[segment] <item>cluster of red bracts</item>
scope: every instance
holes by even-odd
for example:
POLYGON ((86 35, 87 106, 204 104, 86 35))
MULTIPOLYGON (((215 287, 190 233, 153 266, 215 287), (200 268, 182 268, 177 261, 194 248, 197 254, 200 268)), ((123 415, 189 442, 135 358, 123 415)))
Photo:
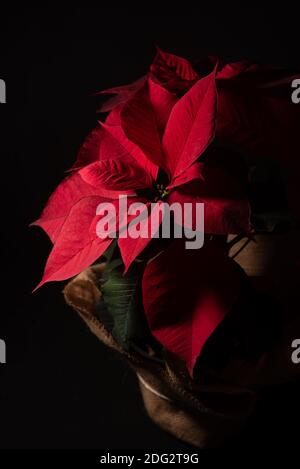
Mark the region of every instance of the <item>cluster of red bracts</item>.
MULTIPOLYGON (((243 153, 274 157, 288 165, 298 159, 299 151, 298 137, 300 124, 300 107, 293 104, 289 94, 294 76, 280 69, 260 66, 244 61, 225 65, 212 58, 205 64, 198 63, 195 67, 187 60, 159 50, 147 75, 130 85, 113 88, 102 92, 113 95, 100 109, 109 114, 87 138, 81 148, 71 173, 53 193, 40 218, 34 223, 46 230, 54 245, 41 283, 66 279, 79 273, 96 261, 112 243, 112 238, 100 239, 93 228, 97 220, 96 209, 99 203, 108 201, 116 204, 120 195, 128 195, 132 201, 153 202, 144 194, 151 194, 159 181, 163 181, 165 191, 164 201, 171 203, 204 202, 205 232, 210 235, 221 235, 250 232, 250 209, 247 197, 247 175, 242 164, 230 156, 232 148, 243 153)), ((185 361, 191 374, 204 343, 230 309, 239 292, 239 277, 234 264, 217 245, 209 242, 196 252, 185 250, 181 240, 176 240, 145 267, 142 280, 144 309, 152 333, 165 347, 185 361)), ((145 249, 152 239, 119 238, 118 244, 126 270, 145 249)), ((156 204, 162 203, 158 196, 156 204)))

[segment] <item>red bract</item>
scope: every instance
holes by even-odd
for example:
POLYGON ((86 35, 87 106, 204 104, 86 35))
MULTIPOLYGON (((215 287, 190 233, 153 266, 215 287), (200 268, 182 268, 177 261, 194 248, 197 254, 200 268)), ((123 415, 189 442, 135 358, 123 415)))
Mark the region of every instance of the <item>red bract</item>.
POLYGON ((99 108, 99 112, 106 112, 110 111, 119 105, 125 103, 127 99, 131 97, 131 95, 143 85, 147 77, 142 77, 135 82, 128 85, 120 86, 115 87, 104 90, 96 94, 100 95, 111 94, 116 95, 109 99, 99 108))
POLYGON ((188 89, 199 79, 199 75, 198 75, 189 61, 176 55, 167 53, 157 48, 157 53, 153 62, 150 67, 150 73, 155 80, 156 80, 169 90, 177 92, 182 92, 188 89))
MULTIPOLYGON (((82 199, 93 196, 98 196, 107 199, 116 199, 119 193, 101 188, 97 189, 84 181, 77 172, 66 178, 58 187, 51 196, 39 219, 31 224, 35 226, 39 226, 44 229, 54 244, 73 206, 82 199)), ((132 195, 133 191, 126 191, 126 195, 132 195)))
POLYGON ((269 156, 278 159, 281 163, 288 165, 298 160, 298 139, 300 123, 300 107, 293 104, 290 96, 291 84, 295 73, 272 67, 265 67, 245 62, 227 65, 217 74, 218 104, 218 112, 216 136, 219 140, 233 145, 241 151, 251 155, 269 156))
MULTIPOLYGON (((70 171, 79 169, 87 165, 100 159, 100 147, 102 146, 102 142, 104 134, 103 129, 103 124, 100 122, 98 126, 93 130, 89 134, 82 145, 78 153, 76 161, 72 167, 70 171)), ((120 126, 120 113, 123 106, 116 106, 110 113, 107 117, 106 122, 109 125, 120 126)))
POLYGON ((63 280, 73 276, 81 272, 88 267, 99 257, 104 253, 112 241, 110 238, 104 239, 97 237, 95 231, 90 231, 91 223, 96 218, 96 207, 106 199, 96 196, 90 196, 81 199, 74 204, 66 218, 57 237, 52 251, 48 259, 43 278, 37 288, 46 282, 56 280, 63 280))
POLYGON ((213 243, 206 243, 203 248, 195 251, 186 250, 182 240, 177 240, 160 255, 149 263, 144 272, 142 284, 144 309, 152 333, 165 348, 177 355, 184 362, 192 376, 195 364, 207 339, 220 323, 231 308, 238 296, 240 287, 240 277, 239 270, 233 261, 231 261, 221 248, 213 243))
POLYGON ((139 147, 127 139, 123 131, 120 126, 110 126, 106 124, 102 124, 102 138, 97 160, 81 169, 79 173, 85 181, 93 186, 98 187, 109 188, 113 190, 118 190, 139 189, 151 187, 157 176, 157 166, 151 163, 142 152, 139 147))
MULTIPOLYGON (((96 188, 84 181, 78 173, 74 173, 63 181, 52 195, 40 217, 33 225, 39 226, 45 230, 54 244, 54 247, 48 259, 43 278, 37 288, 46 282, 56 280, 63 280, 79 273, 96 261, 105 251, 112 241, 108 237, 99 238, 94 227, 99 218, 96 214, 96 209, 99 204, 108 201, 117 206, 119 192, 105 189, 100 187, 96 188)), ((132 196, 135 192, 129 191, 121 191, 125 195, 132 196)))

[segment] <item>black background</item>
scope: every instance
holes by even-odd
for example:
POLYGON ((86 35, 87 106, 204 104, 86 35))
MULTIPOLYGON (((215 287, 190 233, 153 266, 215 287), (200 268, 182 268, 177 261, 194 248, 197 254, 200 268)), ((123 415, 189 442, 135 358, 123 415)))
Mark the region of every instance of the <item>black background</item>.
MULTIPOLYGON (((91 96, 97 90, 132 81, 144 74, 155 53, 156 43, 163 49, 192 58, 199 58, 212 53, 228 59, 244 58, 290 66, 299 64, 298 40, 299 20, 292 8, 284 13, 280 10, 242 8, 232 11, 215 9, 214 13, 208 14, 199 9, 184 9, 177 7, 165 12, 147 3, 147 14, 132 9, 74 8, 64 11, 58 8, 19 8, 13 13, 2 12, 0 39, 0 77, 7 83, 7 104, 0 106, 1 197, 2 271, 4 279, 1 290, 0 335, 7 343, 7 365, 0 365, 0 448, 163 448, 171 450, 183 448, 181 444, 154 426, 144 414, 135 378, 119 359, 106 350, 86 329, 75 313, 65 305, 61 294, 62 283, 48 284, 34 294, 30 293, 40 279, 51 246, 45 234, 35 228, 28 229, 29 223, 38 217, 48 197, 72 164, 80 144, 96 122, 99 99, 91 96)), ((295 387, 287 390, 280 389, 259 406, 259 410, 238 443, 255 449, 265 443, 294 445, 297 435, 292 430, 292 424, 299 416, 299 409, 291 404, 299 391, 295 387)))

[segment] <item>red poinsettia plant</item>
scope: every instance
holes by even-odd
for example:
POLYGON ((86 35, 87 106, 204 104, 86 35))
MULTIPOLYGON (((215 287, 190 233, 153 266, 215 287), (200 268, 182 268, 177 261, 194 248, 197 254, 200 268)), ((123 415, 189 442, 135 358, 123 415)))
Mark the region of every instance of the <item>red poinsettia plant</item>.
MULTIPOLYGON (((107 114, 86 139, 70 172, 51 196, 41 216, 35 223, 47 232, 53 245, 40 286, 48 281, 61 281, 76 275, 100 260, 106 261, 102 284, 102 300, 98 313, 117 340, 128 349, 155 343, 156 350, 167 349, 183 361, 192 376, 203 346, 237 301, 242 283, 240 269, 228 255, 223 242, 227 235, 251 236, 252 229, 249 193, 249 172, 242 155, 271 156, 288 165, 295 160, 296 137, 300 122, 298 109, 286 95, 293 76, 278 68, 260 66, 247 61, 225 64, 213 57, 193 65, 186 59, 158 50, 147 74, 132 84, 109 89, 98 94, 114 95, 102 105, 100 112, 107 114), (161 240, 158 236, 125 237, 120 234, 130 220, 146 227, 152 214, 161 211, 165 203, 192 206, 190 221, 174 218, 172 222, 196 230, 196 203, 204 204, 204 245, 199 249, 186 249, 184 239, 161 240), (97 210, 100 204, 112 204, 119 223, 117 232, 106 232, 101 236, 96 228, 102 216, 97 210), (119 208, 120 198, 127 196, 128 217, 125 222, 119 208), (138 202, 147 208, 142 217, 130 211, 130 207, 138 202)), ((154 232, 159 232, 164 215, 158 217, 154 232)))

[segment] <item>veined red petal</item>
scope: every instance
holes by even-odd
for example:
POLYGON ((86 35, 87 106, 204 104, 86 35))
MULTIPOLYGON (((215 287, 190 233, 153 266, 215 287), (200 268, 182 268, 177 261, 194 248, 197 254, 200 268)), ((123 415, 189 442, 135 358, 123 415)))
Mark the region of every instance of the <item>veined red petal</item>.
POLYGON ((293 164, 297 158, 297 150, 299 146, 300 118, 300 107, 293 104, 291 97, 291 84, 295 73, 273 68, 263 67, 253 64, 249 65, 244 71, 234 64, 230 64, 219 74, 217 82, 218 98, 218 112, 216 136, 219 140, 225 142, 250 155, 258 155, 276 158, 285 165, 293 164), (233 68, 236 73, 231 76, 229 67, 233 68))
POLYGON ((150 67, 150 71, 151 75, 167 88, 172 91, 182 91, 190 87, 199 77, 189 61, 181 57, 163 51, 157 48, 157 52, 153 62, 150 67))
POLYGON ((114 159, 105 159, 91 164, 81 169, 79 172, 82 178, 89 184, 97 188, 101 188, 119 191, 132 189, 133 190, 143 189, 152 187, 152 180, 149 174, 146 173, 136 162, 131 156, 127 154, 114 159))
MULTIPOLYGON (((41 227, 48 235, 53 243, 55 242, 68 215, 73 206, 80 200, 89 196, 100 196, 107 199, 117 199, 120 193, 121 192, 109 190, 102 188, 97 188, 97 189, 84 181, 78 173, 73 173, 62 181, 62 183, 58 186, 49 199, 39 219, 31 224, 33 225, 41 227)), ((122 191, 121 194, 133 195, 134 191, 122 191)))
POLYGON ((196 221, 197 217, 196 204, 204 203, 204 233, 220 235, 246 233, 250 233, 250 207, 247 198, 239 199, 221 198, 205 196, 192 196, 178 188, 174 190, 169 194, 168 199, 169 204, 179 203, 183 206, 190 203, 191 210, 191 214, 190 218, 184 220, 180 213, 175 212, 174 217, 175 222, 189 230, 197 230, 197 225, 196 221))
POLYGON ((80 174, 86 182, 96 187, 100 187, 109 188, 113 190, 123 190, 147 188, 152 186, 152 176, 150 171, 154 169, 156 177, 157 168, 153 168, 153 164, 149 163, 147 167, 144 163, 148 163, 147 159, 139 148, 127 139, 121 127, 102 124, 103 135, 99 155, 99 161, 92 164, 81 169, 80 174))
POLYGON ((50 281, 57 281, 67 279, 78 274, 88 267, 103 254, 112 241, 110 238, 104 239, 99 238, 90 228, 92 222, 96 216, 96 208, 104 199, 97 196, 90 196, 79 200, 71 209, 56 240, 55 244, 48 259, 43 277, 37 288, 50 281))
MULTIPOLYGON (((196 230, 196 203, 204 203, 204 229, 205 233, 216 234, 222 234, 248 232, 250 231, 250 208, 246 191, 246 183, 242 176, 235 174, 227 168, 222 167, 219 160, 216 165, 203 164, 201 168, 201 174, 202 178, 194 179, 179 187, 176 187, 170 191, 167 199, 170 204, 178 202, 182 205, 186 203, 191 204, 192 211, 190 220, 184 220, 175 213, 175 221, 189 229, 196 230)), ((228 159, 228 166, 231 164, 228 159)))
POLYGON ((96 93, 96 95, 113 94, 118 95, 111 98, 101 105, 98 112, 106 112, 110 111, 120 104, 124 104, 129 97, 137 90, 142 87, 146 79, 145 75, 134 82, 130 84, 121 86, 113 87, 96 93))
POLYGON ((146 266, 142 282, 143 302, 146 316, 152 333, 161 344, 184 361, 191 375, 197 360, 206 341, 231 309, 238 295, 240 287, 239 276, 235 265, 218 246, 211 243, 205 244, 203 248, 196 250, 185 250, 183 240, 177 240, 168 248, 146 266))
POLYGON ((110 138, 108 138, 107 145, 103 145, 101 149, 100 154, 101 158, 112 158, 112 153, 116 158, 118 155, 118 151, 123 153, 127 152, 144 171, 155 181, 157 177, 158 169, 157 165, 147 158, 141 149, 134 143, 127 138, 121 126, 113 125, 109 125, 105 123, 102 127, 110 138), (115 149, 113 152, 113 147, 115 149))
POLYGON ((217 97, 215 83, 215 71, 198 81, 177 103, 173 108, 163 137, 163 149, 173 178, 178 176, 189 168, 205 150, 214 138, 217 101, 217 97))
POLYGON ((157 166, 167 170, 162 152, 160 138, 155 115, 150 99, 148 82, 143 87, 134 94, 126 103, 122 109, 121 114, 121 125, 127 138, 141 149, 148 159, 157 166))
POLYGON ((170 190, 183 185, 187 183, 196 179, 204 180, 204 176, 203 174, 205 166, 204 163, 201 163, 197 162, 190 166, 186 171, 182 173, 177 177, 173 179, 169 185, 168 184, 167 190, 170 190))
POLYGON ((119 104, 108 114, 105 120, 105 123, 112 126, 120 126, 121 124, 121 116, 120 118, 121 111, 123 107, 123 104, 119 104))
POLYGON ((77 157, 76 161, 72 166, 71 170, 76 170, 95 161, 99 160, 99 154, 101 142, 103 136, 103 132, 99 124, 95 129, 91 131, 80 148, 77 157))
POLYGON ((230 79, 238 76, 247 72, 250 72, 256 69, 256 65, 251 62, 247 60, 237 61, 239 62, 230 63, 226 64, 218 70, 216 77, 218 79, 230 79))
POLYGON ((150 101, 155 114, 155 117, 159 134, 162 136, 172 109, 175 104, 178 100, 177 96, 166 89, 159 84, 154 82, 150 77, 148 81, 150 101))
MULTIPOLYGON (((77 170, 83 167, 100 159, 100 150, 102 142, 104 135, 103 129, 103 125, 100 121, 97 127, 89 133, 84 142, 81 146, 77 156, 76 162, 73 165, 70 170, 77 170)), ((119 105, 114 108, 109 114, 105 120, 106 124, 117 126, 120 126, 120 113, 123 106, 119 105)))

